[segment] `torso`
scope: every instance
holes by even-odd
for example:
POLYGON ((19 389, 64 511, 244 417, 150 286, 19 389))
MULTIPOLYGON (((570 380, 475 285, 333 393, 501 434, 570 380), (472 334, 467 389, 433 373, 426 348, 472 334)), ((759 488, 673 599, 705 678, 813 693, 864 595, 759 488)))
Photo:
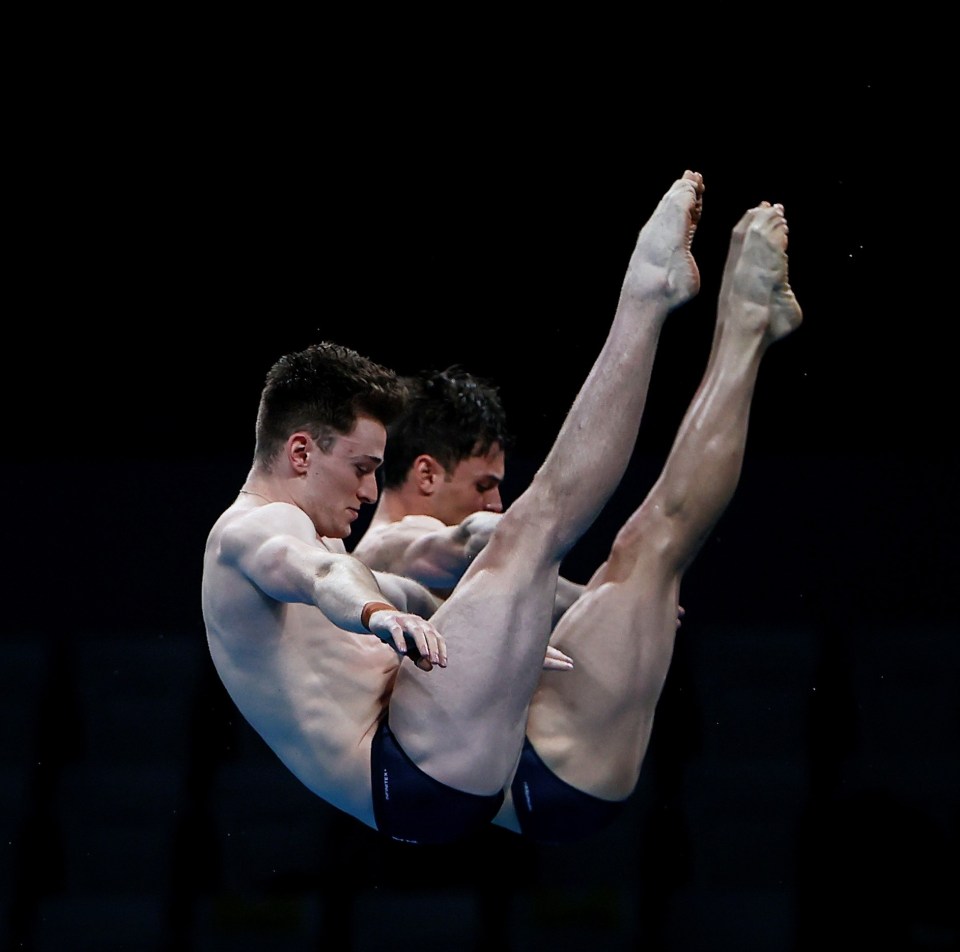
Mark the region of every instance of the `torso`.
MULTIPOLYGON (((281 604, 266 596, 237 569, 219 558, 219 542, 224 526, 250 508, 240 500, 222 515, 209 534, 204 560, 202 601, 209 648, 215 667, 236 706, 290 770, 313 792, 372 827, 369 755, 370 740, 389 699, 399 664, 398 655, 376 638, 348 632, 331 624, 317 608, 300 604, 281 604)), ((325 547, 342 552, 342 543, 335 541, 325 547)))

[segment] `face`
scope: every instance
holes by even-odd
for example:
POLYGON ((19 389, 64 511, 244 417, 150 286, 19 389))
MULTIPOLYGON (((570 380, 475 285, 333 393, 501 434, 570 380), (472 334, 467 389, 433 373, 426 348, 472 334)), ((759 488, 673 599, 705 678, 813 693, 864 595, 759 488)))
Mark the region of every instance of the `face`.
POLYGON ((438 483, 432 500, 433 514, 447 525, 455 525, 472 513, 482 510, 502 512, 503 508, 500 490, 505 470, 505 455, 498 443, 486 455, 469 457, 463 460, 452 471, 445 471, 444 476, 438 483))
POLYGON ((387 433, 380 422, 368 417, 359 417, 350 433, 337 436, 329 452, 324 453, 311 441, 309 465, 306 476, 309 511, 319 535, 335 538, 346 538, 359 514, 362 505, 376 502, 378 493, 375 474, 383 459, 387 433))

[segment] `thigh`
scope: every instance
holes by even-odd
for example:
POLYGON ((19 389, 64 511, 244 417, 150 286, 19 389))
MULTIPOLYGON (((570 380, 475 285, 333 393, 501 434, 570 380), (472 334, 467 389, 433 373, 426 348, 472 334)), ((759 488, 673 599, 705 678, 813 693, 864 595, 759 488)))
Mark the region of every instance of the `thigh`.
POLYGON ((521 541, 514 550, 502 545, 488 557, 485 552, 432 619, 447 641, 448 667, 423 673, 406 661, 401 667, 390 703, 390 726, 413 762, 429 775, 457 789, 480 794, 490 794, 504 787, 519 754, 529 702, 539 681, 550 633, 559 564, 543 558, 521 541))

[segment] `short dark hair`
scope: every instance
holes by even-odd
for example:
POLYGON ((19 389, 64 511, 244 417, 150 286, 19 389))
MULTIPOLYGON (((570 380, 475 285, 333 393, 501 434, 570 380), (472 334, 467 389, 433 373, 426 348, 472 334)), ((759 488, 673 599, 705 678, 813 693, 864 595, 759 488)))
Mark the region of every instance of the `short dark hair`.
POLYGON ((255 459, 268 466, 277 455, 291 433, 304 429, 323 448, 335 434, 349 432, 360 415, 370 416, 387 426, 402 412, 406 397, 406 388, 396 372, 377 363, 344 346, 325 341, 280 357, 268 371, 261 395, 257 417, 255 459))
POLYGON ((425 371, 416 376, 403 378, 409 393, 405 409, 388 428, 387 448, 381 474, 384 488, 397 488, 403 483, 416 457, 424 453, 434 456, 445 469, 453 469, 462 460, 487 453, 495 443, 508 450, 514 440, 507 429, 505 414, 497 387, 489 381, 468 372, 457 364, 440 371, 425 371))

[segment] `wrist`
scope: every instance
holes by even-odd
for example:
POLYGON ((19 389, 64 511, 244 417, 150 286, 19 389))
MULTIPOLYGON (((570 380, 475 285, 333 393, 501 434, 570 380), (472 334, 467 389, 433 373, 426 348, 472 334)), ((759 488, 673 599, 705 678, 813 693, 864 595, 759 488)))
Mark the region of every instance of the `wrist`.
POLYGON ((372 614, 378 611, 383 610, 397 611, 394 605, 381 601, 371 601, 364 604, 362 609, 360 618, 362 627, 370 632, 369 621, 372 614))

